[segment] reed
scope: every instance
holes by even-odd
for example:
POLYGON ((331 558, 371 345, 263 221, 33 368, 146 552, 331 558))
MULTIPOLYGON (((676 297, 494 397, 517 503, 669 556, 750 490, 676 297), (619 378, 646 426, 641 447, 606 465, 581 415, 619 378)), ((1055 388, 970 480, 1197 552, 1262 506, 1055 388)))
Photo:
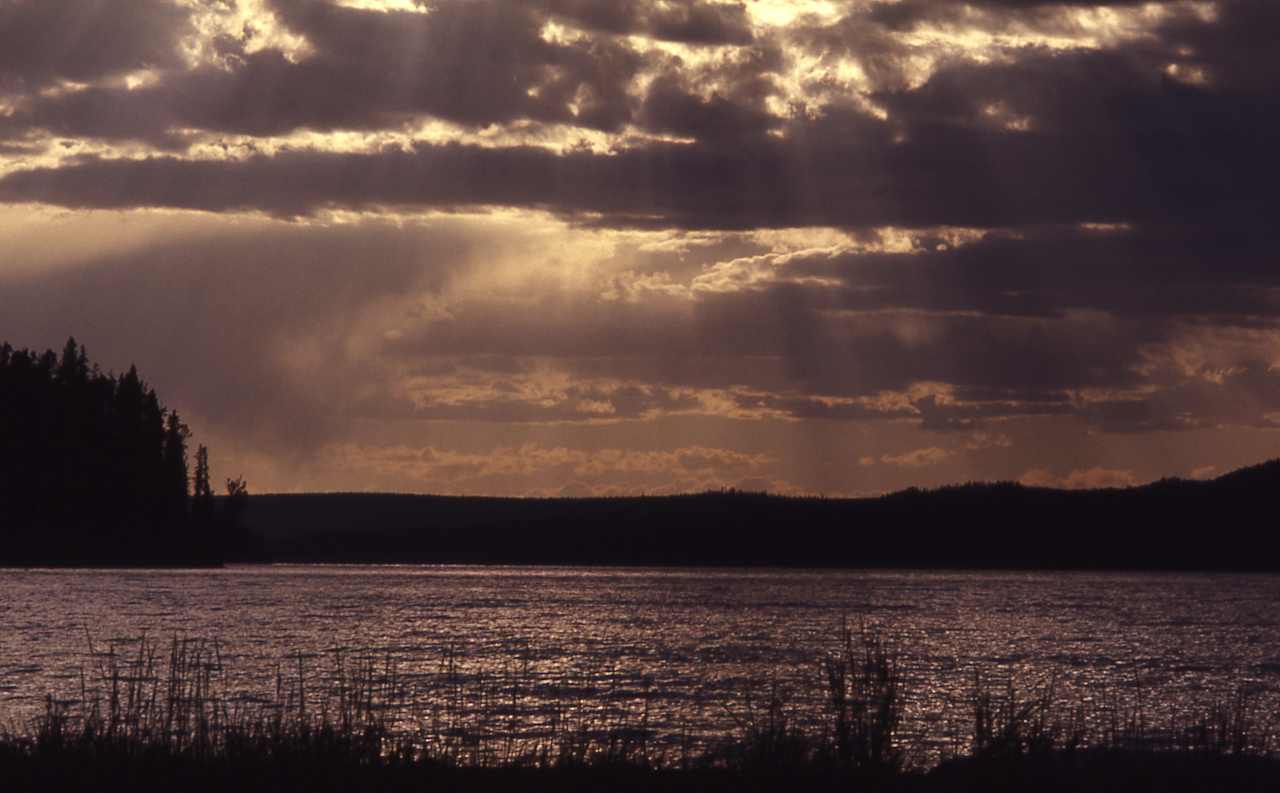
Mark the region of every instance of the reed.
POLYGON ((526 654, 517 653, 497 669, 465 669, 462 654, 450 649, 423 682, 428 692, 413 691, 390 656, 338 650, 321 659, 294 653, 275 666, 274 691, 258 698, 237 694, 222 648, 216 641, 174 638, 163 646, 146 637, 130 645, 89 643, 89 665, 82 674, 78 700, 46 698, 44 712, 27 725, 0 733, 0 771, 15 764, 115 764, 169 768, 175 763, 247 773, 246 769, 311 769, 306 773, 344 776, 366 769, 459 773, 477 771, 596 773, 612 768, 623 774, 717 773, 771 778, 797 774, 860 780, 864 786, 920 778, 959 764, 1007 768, 1066 757, 1133 756, 1195 760, 1242 758, 1264 763, 1280 780, 1277 728, 1280 710, 1257 689, 1246 687, 1195 714, 1158 725, 1146 716, 1141 686, 1086 701, 1063 694, 1056 681, 1027 687, 1012 677, 973 673, 970 701, 971 727, 966 746, 929 773, 902 738, 903 703, 914 680, 882 628, 846 625, 807 677, 808 692, 775 681, 765 692, 744 692, 740 705, 731 706, 737 730, 716 740, 695 739, 686 728, 676 740, 660 739, 651 708, 651 681, 638 692, 598 691, 567 675, 551 681, 535 677, 526 654))
POLYGON ((1277 729, 1280 724, 1280 701, 1265 701, 1258 686, 1241 683, 1234 692, 1182 717, 1171 716, 1167 723, 1155 723, 1146 713, 1143 688, 1136 684, 1126 693, 1106 691, 1092 704, 1061 696, 1054 679, 1035 690, 1021 690, 1012 676, 1006 676, 1002 687, 975 671, 971 699, 973 719, 971 757, 1001 758, 1091 749, 1111 751, 1280 758, 1277 729))
POLYGON ((825 749, 839 766, 861 770, 897 772, 902 768, 905 756, 897 738, 902 719, 901 694, 902 676, 900 656, 891 649, 883 632, 862 624, 857 634, 846 624, 842 625, 839 649, 823 660, 821 667, 828 697, 827 708, 831 728, 825 749))

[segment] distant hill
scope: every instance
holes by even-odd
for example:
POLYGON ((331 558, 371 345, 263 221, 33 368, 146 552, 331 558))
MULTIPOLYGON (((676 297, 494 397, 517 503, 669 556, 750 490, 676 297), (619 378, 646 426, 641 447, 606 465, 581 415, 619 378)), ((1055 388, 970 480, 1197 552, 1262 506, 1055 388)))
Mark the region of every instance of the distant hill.
POLYGON ((1280 459, 1205 481, 1167 479, 1133 488, 1072 491, 1025 486, 1012 482, 955 485, 932 490, 910 489, 875 498, 851 499, 800 498, 731 491, 664 497, 565 499, 486 498, 372 494, 251 495, 247 522, 264 537, 268 558, 279 561, 345 561, 695 565, 874 566, 1112 569, 1189 569, 1280 570, 1280 559, 1265 551, 1280 487, 1280 459))

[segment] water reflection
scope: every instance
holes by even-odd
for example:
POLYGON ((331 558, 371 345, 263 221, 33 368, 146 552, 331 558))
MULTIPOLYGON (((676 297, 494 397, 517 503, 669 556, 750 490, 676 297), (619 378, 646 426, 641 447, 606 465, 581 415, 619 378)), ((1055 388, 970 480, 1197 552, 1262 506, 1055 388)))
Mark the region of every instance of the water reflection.
POLYGON ((1260 576, 730 570, 309 566, 202 571, 0 571, 0 723, 24 719, 41 707, 45 691, 75 698, 90 646, 126 648, 144 634, 162 645, 174 636, 217 639, 228 689, 246 701, 269 699, 279 686, 278 670, 300 673, 315 696, 331 682, 338 659, 389 664, 419 718, 449 707, 458 721, 537 735, 572 718, 605 731, 642 723, 659 741, 701 740, 740 729, 743 715, 777 690, 804 715, 823 696, 818 660, 837 646, 842 618, 875 624, 902 654, 906 738, 935 750, 964 739, 970 729, 974 670, 995 681, 1012 675, 1026 691, 1052 684, 1060 697, 1100 701, 1126 691, 1142 691, 1146 717, 1163 722, 1185 715, 1247 683, 1274 694, 1280 681, 1280 638, 1275 630, 1280 578, 1260 576))

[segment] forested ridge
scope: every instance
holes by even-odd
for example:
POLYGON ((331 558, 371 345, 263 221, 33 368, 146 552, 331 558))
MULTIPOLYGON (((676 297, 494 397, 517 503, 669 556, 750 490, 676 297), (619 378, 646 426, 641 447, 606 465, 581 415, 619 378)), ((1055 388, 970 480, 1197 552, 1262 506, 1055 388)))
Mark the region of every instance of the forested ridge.
POLYGON ((87 351, 72 337, 59 355, 51 349, 41 353, 0 343, 0 562, 12 564, 87 563, 153 563, 212 564, 247 552, 248 545, 240 523, 247 495, 242 480, 228 480, 228 497, 217 507, 210 482, 207 448, 197 447, 195 476, 189 469, 188 448, 191 433, 176 410, 167 409, 134 367, 119 375, 102 371, 88 359, 87 351))
POLYGON ((1061 569, 1280 570, 1280 559, 1263 551, 1280 483, 1280 459, 1205 480, 1167 479, 1132 488, 1065 490, 1024 486, 1014 482, 972 483, 929 490, 914 488, 878 497, 851 499, 795 497, 733 491, 658 497, 539 499, 360 494, 254 495, 248 515, 250 525, 264 536, 266 555, 278 561, 331 561, 711 565, 1061 569))

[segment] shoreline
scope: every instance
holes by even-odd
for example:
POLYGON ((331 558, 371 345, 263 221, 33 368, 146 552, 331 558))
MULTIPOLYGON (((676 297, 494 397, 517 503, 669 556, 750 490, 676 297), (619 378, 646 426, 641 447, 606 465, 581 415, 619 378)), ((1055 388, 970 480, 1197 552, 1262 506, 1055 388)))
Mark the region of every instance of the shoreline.
POLYGON ((0 743, 0 772, 11 790, 27 793, 113 789, 137 792, 182 790, 197 793, 235 790, 245 793, 294 790, 318 793, 373 789, 387 793, 433 791, 534 793, 604 791, 653 791, 726 793, 804 790, 879 793, 1133 793, 1270 793, 1280 787, 1280 761, 1248 757, 1155 755, 1115 751, 1063 753, 985 761, 955 761, 929 772, 885 775, 834 772, 826 769, 779 768, 750 770, 704 769, 669 770, 613 765, 553 768, 457 768, 392 761, 374 764, 339 761, 315 748, 282 757, 243 755, 233 760, 138 754, 70 748, 26 754, 0 743))
POLYGON ((363 567, 383 569, 402 568, 422 568, 564 569, 568 570, 607 569, 634 571, 693 571, 697 570, 800 573, 865 572, 869 573, 910 572, 972 574, 993 574, 1140 575, 1180 575, 1274 577, 1280 576, 1280 569, 1212 567, 1070 567, 998 565, 850 564, 817 565, 813 564, 743 563, 682 563, 656 564, 644 561, 630 562, 609 561, 599 562, 569 560, 555 561, 505 561, 440 559, 362 558, 339 559, 325 558, 282 558, 273 560, 237 561, 202 564, 179 562, 169 564, 149 562, 44 562, 27 564, 0 561, 0 571, 41 572, 102 571, 214 571, 238 568, 308 567, 318 568, 363 567))

